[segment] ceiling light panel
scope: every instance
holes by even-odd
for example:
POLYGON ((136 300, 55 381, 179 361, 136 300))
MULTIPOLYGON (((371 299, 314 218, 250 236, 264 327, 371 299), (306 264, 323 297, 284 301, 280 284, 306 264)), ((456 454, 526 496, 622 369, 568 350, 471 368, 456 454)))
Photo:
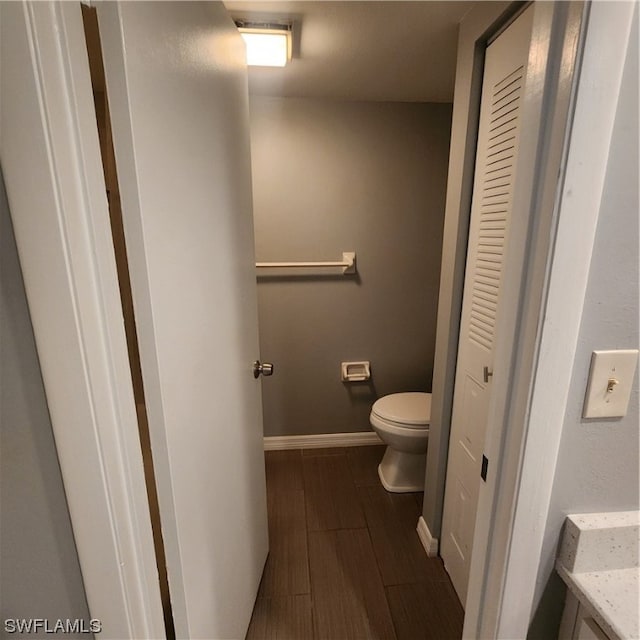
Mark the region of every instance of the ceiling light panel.
POLYGON ((236 24, 245 42, 247 54, 247 62, 248 66, 284 67, 291 58, 291 25, 260 23, 251 23, 237 20, 236 24))

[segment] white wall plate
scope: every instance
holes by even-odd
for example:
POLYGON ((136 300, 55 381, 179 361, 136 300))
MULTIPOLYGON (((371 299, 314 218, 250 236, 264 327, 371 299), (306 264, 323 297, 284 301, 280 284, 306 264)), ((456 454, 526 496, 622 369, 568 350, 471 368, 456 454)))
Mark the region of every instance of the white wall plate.
POLYGON ((592 355, 589 377, 583 412, 583 418, 623 417, 626 415, 638 358, 638 350, 633 348, 628 350, 594 351, 592 355))

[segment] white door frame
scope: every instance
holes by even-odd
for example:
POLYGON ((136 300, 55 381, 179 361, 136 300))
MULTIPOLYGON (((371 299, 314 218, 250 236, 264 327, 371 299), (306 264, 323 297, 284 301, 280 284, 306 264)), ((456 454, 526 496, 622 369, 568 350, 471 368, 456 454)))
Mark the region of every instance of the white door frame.
POLYGON ((101 160, 80 3, 0 3, 1 42, 0 155, 42 373, 90 614, 102 622, 101 638, 133 639, 165 637, 162 609, 136 415, 101 160))
MULTIPOLYGON (((532 449, 522 454, 528 422, 529 394, 536 382, 536 364, 544 316, 539 311, 545 307, 546 286, 556 220, 556 195, 563 182, 557 179, 561 169, 570 118, 570 101, 574 84, 583 5, 541 3, 536 3, 529 59, 531 83, 527 88, 521 130, 520 162, 516 179, 513 208, 527 213, 518 218, 514 216, 504 270, 503 306, 496 331, 493 388, 489 411, 485 450, 490 465, 486 483, 481 483, 469 581, 469 597, 466 604, 464 638, 496 637, 502 611, 500 585, 509 568, 504 554, 512 539, 512 510, 515 504, 522 455, 537 455, 532 449)), ((526 637, 529 621, 528 610, 521 622, 518 638, 526 637)), ((527 593, 523 583, 531 577, 523 574, 516 578, 522 593, 527 593)), ((537 521, 532 525, 544 531, 543 523, 537 521)), ((555 460, 550 475, 553 480, 555 460)))
POLYGON ((535 243, 548 242, 547 258, 542 262, 535 247, 536 261, 532 263, 533 273, 538 273, 543 286, 541 305, 529 302, 522 311, 523 340, 533 342, 534 331, 536 336, 535 358, 527 381, 518 380, 507 421, 522 420, 522 432, 506 431, 505 448, 512 455, 505 458, 503 485, 512 488, 511 494, 498 499, 492 519, 496 525, 488 545, 488 565, 499 567, 504 562, 503 576, 490 574, 484 590, 485 600, 497 602, 495 609, 485 609, 489 614, 478 628, 477 637, 525 638, 534 609, 534 595, 587 285, 619 94, 632 24, 635 3, 591 2, 583 49, 580 75, 573 103, 573 122, 563 150, 564 177, 556 190, 557 174, 549 175, 552 163, 542 168, 547 172, 541 179, 539 212, 548 201, 548 210, 554 214, 550 225, 551 238, 540 233, 545 231, 543 227, 536 234, 535 243), (498 612, 494 623, 491 619, 491 610, 498 612))
MULTIPOLYGON (((442 263, 432 405, 432 425, 437 427, 429 443, 424 511, 433 528, 432 535, 440 538, 449 434, 451 420, 469 229, 469 215, 475 171, 476 144, 486 46, 518 15, 523 3, 504 3, 495 7, 488 3, 478 3, 465 18, 460 29, 445 225, 445 245, 453 248, 452 256, 442 263)), ((564 4, 538 3, 535 7, 531 49, 537 53, 536 68, 531 69, 522 116, 521 160, 514 188, 514 206, 524 210, 512 228, 503 271, 504 300, 496 334, 493 387, 486 440, 500 446, 508 408, 506 403, 512 396, 506 386, 511 383, 513 346, 517 346, 522 354, 536 349, 535 339, 523 342, 517 340, 522 298, 531 301, 535 291, 521 291, 524 286, 541 285, 523 279, 526 274, 543 279, 549 246, 531 245, 535 229, 530 227, 530 221, 538 218, 538 231, 543 220, 549 225, 549 207, 546 216, 534 215, 534 186, 532 177, 537 166, 545 161, 551 166, 555 160, 556 177, 560 167, 557 155, 562 153, 567 115, 567 103, 573 66, 570 59, 564 64, 564 102, 559 101, 547 79, 558 75, 558 63, 546 74, 540 73, 547 63, 552 29, 555 37, 553 57, 560 58, 567 16, 561 16, 564 4), (554 123, 557 130, 555 159, 548 144, 554 123), (531 263, 533 254, 544 268, 531 263)), ((491 507, 495 486, 504 489, 505 480, 501 481, 501 452, 485 444, 485 453, 489 459, 487 484, 481 486, 465 620, 465 637, 473 637, 487 606, 483 597, 487 573, 495 567, 488 563, 488 530, 495 525, 491 507)), ((573 14, 577 11, 578 27, 582 3, 573 3, 573 14)), ((549 188, 555 193, 557 181, 554 177, 549 188)), ((520 358, 520 371, 527 369, 520 358)), ((511 453, 505 450, 504 457, 509 458, 511 453)), ((541 304, 539 290, 536 301, 541 304)), ((536 177, 540 179, 541 167, 536 177)))
POLYGON ((529 140, 521 139, 521 145, 530 145, 535 162, 519 187, 520 204, 531 212, 527 223, 512 227, 505 281, 505 297, 516 301, 502 317, 494 364, 494 385, 485 450, 490 461, 489 481, 481 486, 464 629, 464 638, 526 638, 535 603, 534 596, 548 511, 588 277, 611 138, 634 7, 633 3, 585 5, 589 12, 588 20, 581 20, 582 3, 537 3, 531 61, 542 69, 548 60, 551 64, 539 88, 539 137, 534 123, 523 123, 523 133, 530 131, 529 140), (573 64, 577 53, 582 55, 581 68, 573 64))

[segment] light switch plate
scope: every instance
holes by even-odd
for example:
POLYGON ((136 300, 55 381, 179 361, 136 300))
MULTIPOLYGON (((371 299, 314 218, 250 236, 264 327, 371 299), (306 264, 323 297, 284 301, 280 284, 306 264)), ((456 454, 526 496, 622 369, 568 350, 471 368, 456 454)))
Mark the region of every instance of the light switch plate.
POLYGON ((626 414, 638 359, 638 350, 593 351, 589 376, 583 412, 583 418, 624 417, 626 414))

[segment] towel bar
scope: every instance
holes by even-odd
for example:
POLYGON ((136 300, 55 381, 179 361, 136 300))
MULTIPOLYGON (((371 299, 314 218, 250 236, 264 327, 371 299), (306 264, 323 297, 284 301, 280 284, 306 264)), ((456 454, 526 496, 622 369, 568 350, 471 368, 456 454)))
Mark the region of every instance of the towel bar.
POLYGON ((342 272, 344 275, 357 273, 356 266, 356 252, 343 252, 342 257, 342 261, 290 262, 256 262, 256 268, 311 268, 340 267, 344 270, 342 272))

